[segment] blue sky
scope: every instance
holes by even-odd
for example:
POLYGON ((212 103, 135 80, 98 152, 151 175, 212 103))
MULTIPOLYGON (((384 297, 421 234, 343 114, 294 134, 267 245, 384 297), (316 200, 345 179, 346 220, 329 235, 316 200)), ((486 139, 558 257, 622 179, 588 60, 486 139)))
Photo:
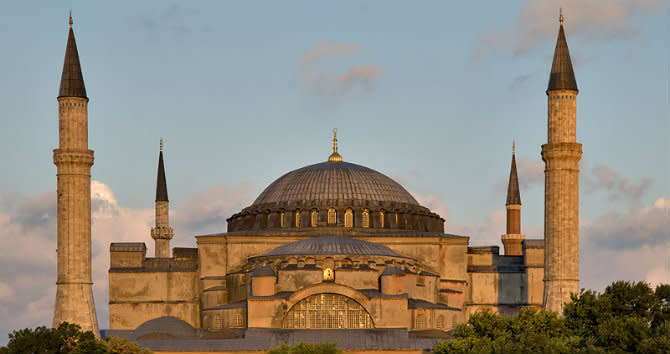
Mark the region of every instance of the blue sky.
MULTIPOLYGON (((496 244, 504 230, 504 205, 512 141, 516 140, 521 184, 523 233, 541 239, 543 224, 543 169, 539 146, 546 141, 546 88, 558 27, 558 9, 563 6, 566 33, 580 90, 577 103, 578 141, 584 144, 580 197, 582 257, 581 286, 599 289, 616 278, 668 282, 670 148, 669 144, 668 1, 552 1, 463 2, 337 2, 209 2, 119 1, 112 3, 77 1, 53 2, 12 2, 0 14, 0 41, 6 49, 0 60, 0 146, 4 173, 0 179, 0 255, 19 252, 30 260, 36 248, 55 249, 55 170, 51 151, 58 146, 57 94, 67 35, 67 13, 71 7, 83 73, 89 99, 89 147, 95 151, 94 179, 94 263, 96 298, 102 328, 106 328, 106 250, 110 241, 149 241, 159 139, 164 137, 167 179, 176 235, 173 245, 194 245, 193 234, 223 231, 226 217, 247 205, 274 179, 291 170, 325 160, 331 151, 332 128, 337 128, 343 160, 368 166, 396 179, 426 205, 447 219, 446 232, 470 235, 472 244, 496 244)), ((34 311, 0 327, 0 336, 9 329, 50 322, 54 288, 38 289, 25 280, 38 275, 51 284, 55 252, 43 254, 39 263, 5 256, 1 267, 17 271, 0 276, 0 317, 34 311)))

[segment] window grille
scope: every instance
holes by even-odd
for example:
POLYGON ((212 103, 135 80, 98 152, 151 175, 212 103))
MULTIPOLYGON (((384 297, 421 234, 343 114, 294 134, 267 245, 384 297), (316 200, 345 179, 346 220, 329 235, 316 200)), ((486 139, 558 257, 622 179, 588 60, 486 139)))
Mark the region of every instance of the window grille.
POLYGON ((311 213, 311 225, 312 227, 316 227, 317 226, 317 222, 318 212, 317 210, 312 210, 311 213))
POLYGON ((336 224, 336 211, 334 208, 330 208, 328 211, 328 224, 336 224))
POLYGON ((445 319, 443 315, 439 315, 437 319, 437 322, 436 327, 439 329, 444 329, 445 327, 445 319))
POLYGON ((424 314, 417 314, 415 318, 415 329, 422 329, 426 328, 426 318, 424 314))
POLYGON ((351 228, 352 226, 353 228, 353 213, 351 209, 347 209, 345 213, 345 227, 351 228))
POLYGON ((296 210, 295 213, 295 227, 300 227, 300 210, 296 210))
POLYGON ((345 329, 374 328, 374 325, 368 312, 358 303, 352 299, 342 295, 327 293, 323 293, 310 296, 295 304, 288 312, 283 323, 283 328, 302 328, 325 329, 345 329))
POLYGON ((362 217, 361 224, 362 222, 362 227, 366 228, 370 227, 370 223, 369 212, 366 208, 362 213, 362 217))

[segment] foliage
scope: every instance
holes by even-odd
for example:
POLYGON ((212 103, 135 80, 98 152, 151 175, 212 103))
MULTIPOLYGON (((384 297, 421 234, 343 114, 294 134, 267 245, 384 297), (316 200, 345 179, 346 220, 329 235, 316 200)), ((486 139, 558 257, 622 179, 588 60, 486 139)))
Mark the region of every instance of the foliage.
POLYGON ((654 290, 645 282, 634 283, 619 281, 608 286, 602 294, 589 290, 582 290, 580 294, 572 296, 572 301, 565 305, 563 317, 559 317, 554 313, 524 308, 511 318, 485 311, 473 314, 466 324, 460 324, 454 332, 455 340, 438 342, 433 349, 438 353, 670 353, 670 285, 660 285, 654 290))
POLYGON ((339 354, 342 352, 338 348, 336 342, 325 342, 313 343, 301 342, 292 347, 283 341, 280 346, 270 348, 267 352, 269 354, 339 354))
POLYGON ((151 351, 141 348, 137 343, 118 338, 106 338, 103 340, 97 340, 91 331, 82 332, 80 326, 63 322, 56 328, 49 328, 42 326, 32 329, 26 329, 16 330, 9 334, 9 342, 6 347, 0 348, 0 354, 49 354, 53 353, 58 354, 80 354, 84 353, 91 354, 102 354, 151 353, 151 351))

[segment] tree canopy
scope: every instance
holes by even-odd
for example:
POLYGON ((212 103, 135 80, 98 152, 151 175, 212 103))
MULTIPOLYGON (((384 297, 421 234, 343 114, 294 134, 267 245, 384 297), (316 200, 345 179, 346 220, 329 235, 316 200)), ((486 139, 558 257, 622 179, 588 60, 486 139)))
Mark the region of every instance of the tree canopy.
POLYGON ((608 286, 602 294, 589 290, 582 290, 579 295, 573 294, 571 302, 565 305, 562 318, 555 313, 526 308, 519 311, 513 318, 485 311, 473 314, 466 323, 458 326, 454 333, 455 340, 439 342, 434 349, 436 353, 650 353, 670 353, 670 284, 658 285, 654 291, 646 282, 633 282, 617 281, 608 286))
POLYGON ((99 341, 91 331, 82 331, 79 325, 63 322, 56 328, 49 328, 42 326, 32 329, 26 329, 16 330, 9 334, 9 341, 6 347, 0 347, 0 354, 85 354, 129 354, 133 353, 144 354, 153 353, 149 350, 142 348, 139 344, 121 338, 109 337, 99 341))

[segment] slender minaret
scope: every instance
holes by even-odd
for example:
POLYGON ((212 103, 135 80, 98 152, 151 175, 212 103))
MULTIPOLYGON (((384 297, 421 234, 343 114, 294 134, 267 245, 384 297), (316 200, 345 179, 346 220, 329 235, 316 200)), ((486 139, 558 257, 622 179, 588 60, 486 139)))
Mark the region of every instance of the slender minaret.
POLYGON ((83 330, 90 330, 99 337, 98 326, 92 290, 91 259, 91 213, 90 170, 93 163, 93 151, 88 149, 87 106, 88 102, 82 74, 70 15, 69 22, 70 26, 58 99, 59 107, 59 148, 54 150, 54 163, 57 167, 57 288, 53 324, 54 328, 63 322, 75 323, 81 326, 83 330))
POLYGON ((563 27, 563 17, 561 11, 559 32, 547 91, 548 101, 548 142, 542 146, 542 158, 545 163, 545 262, 543 307, 547 310, 562 313, 564 303, 569 302, 571 293, 579 293, 579 169, 578 164, 582 155, 582 145, 576 142, 576 102, 578 91, 563 27))
POLYGON ((169 204, 165 174, 163 159, 163 143, 161 138, 157 176, 156 196, 155 205, 155 227, 152 228, 151 233, 152 238, 155 240, 155 257, 160 258, 170 258, 170 241, 173 237, 173 230, 169 225, 169 204))
POLYGON ((515 145, 513 142, 512 157, 506 204, 507 218, 506 234, 502 235, 501 237, 504 248, 504 254, 507 256, 520 256, 523 254, 522 249, 522 243, 526 236, 520 233, 520 219, 521 203, 515 157, 515 145))

